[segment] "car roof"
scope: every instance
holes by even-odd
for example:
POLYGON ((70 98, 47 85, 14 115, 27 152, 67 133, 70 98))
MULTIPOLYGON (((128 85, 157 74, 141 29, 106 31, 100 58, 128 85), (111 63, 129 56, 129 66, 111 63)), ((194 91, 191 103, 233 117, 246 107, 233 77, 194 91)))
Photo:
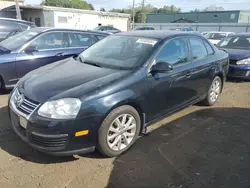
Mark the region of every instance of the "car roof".
POLYGON ((66 31, 79 32, 83 32, 95 34, 105 35, 109 35, 108 33, 97 31, 86 30, 74 29, 59 28, 55 28, 41 27, 35 27, 37 28, 33 28, 29 31, 45 32, 50 31, 66 31))
POLYGON ((235 34, 235 36, 249 36, 250 38, 250 33, 238 33, 240 34, 235 34))
POLYGON ((216 33, 221 34, 219 33, 225 34, 223 33, 229 34, 227 33, 232 33, 234 32, 229 32, 217 31, 210 31, 206 33, 216 33))
POLYGON ((114 35, 129 36, 133 36, 140 37, 151 38, 158 39, 162 40, 170 37, 183 36, 196 36, 203 37, 202 35, 194 32, 186 32, 178 31, 160 30, 138 30, 136 31, 122 32, 114 35))
POLYGON ((32 25, 35 23, 31 22, 30 22, 22 20, 15 19, 7 18, 0 17, 0 20, 3 20, 16 22, 26 24, 32 25))

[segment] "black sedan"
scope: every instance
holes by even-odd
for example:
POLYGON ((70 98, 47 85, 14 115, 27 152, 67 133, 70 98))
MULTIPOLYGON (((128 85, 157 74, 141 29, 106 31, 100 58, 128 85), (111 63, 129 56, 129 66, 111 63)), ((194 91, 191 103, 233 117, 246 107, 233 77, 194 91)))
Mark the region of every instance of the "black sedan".
POLYGON ((9 105, 10 117, 14 131, 23 140, 36 149, 54 155, 67 155, 80 154, 93 151, 97 149, 106 156, 112 157, 119 155, 128 149, 136 140, 141 133, 146 133, 147 127, 154 122, 184 108, 201 101, 207 105, 214 105, 218 99, 223 87, 229 64, 228 54, 212 45, 203 37, 197 34, 160 31, 136 31, 112 35, 95 44, 76 57, 61 61, 38 69, 28 74, 20 80, 10 96, 9 105))

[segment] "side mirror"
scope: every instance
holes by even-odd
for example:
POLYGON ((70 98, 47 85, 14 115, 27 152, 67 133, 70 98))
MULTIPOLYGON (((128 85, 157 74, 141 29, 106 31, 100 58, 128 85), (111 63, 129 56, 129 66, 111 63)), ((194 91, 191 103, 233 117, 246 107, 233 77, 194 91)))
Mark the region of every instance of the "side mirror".
POLYGON ((153 65, 150 72, 153 73, 167 73, 173 70, 173 66, 171 64, 164 62, 158 62, 154 65, 153 65))
POLYGON ((38 51, 36 46, 31 45, 27 47, 24 51, 27 53, 37 52, 38 51))

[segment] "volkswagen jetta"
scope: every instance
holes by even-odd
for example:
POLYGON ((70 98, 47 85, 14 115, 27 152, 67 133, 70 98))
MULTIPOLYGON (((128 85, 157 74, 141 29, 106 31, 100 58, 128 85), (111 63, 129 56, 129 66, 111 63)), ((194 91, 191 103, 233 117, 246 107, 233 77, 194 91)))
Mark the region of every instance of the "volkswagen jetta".
POLYGON ((78 56, 43 67, 29 73, 19 81, 10 96, 9 104, 10 118, 14 129, 17 135, 31 146, 43 152, 55 155, 67 155, 80 154, 93 151, 97 149, 106 156, 112 157, 119 155, 128 149, 136 140, 139 134, 146 132, 147 126, 183 108, 201 101, 207 105, 215 104, 222 90, 229 64, 229 58, 227 53, 214 47, 201 35, 189 33, 157 31, 136 31, 132 32, 121 33, 110 36, 92 46, 78 56))

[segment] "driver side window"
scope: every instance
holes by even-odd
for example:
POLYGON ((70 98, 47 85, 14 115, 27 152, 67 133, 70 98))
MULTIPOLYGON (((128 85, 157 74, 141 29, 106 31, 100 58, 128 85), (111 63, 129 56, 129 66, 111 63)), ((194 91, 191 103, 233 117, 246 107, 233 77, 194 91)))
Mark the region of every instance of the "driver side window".
POLYGON ((160 61, 168 63, 172 65, 173 66, 177 66, 182 64, 188 62, 188 50, 186 40, 182 38, 177 38, 179 39, 174 39, 168 42, 160 51, 155 60, 157 61, 155 62, 160 62, 160 61))
POLYGON ((36 49, 39 51, 44 50, 49 50, 63 48, 67 47, 69 44, 68 38, 66 33, 59 32, 56 32, 52 33, 48 33, 43 35, 39 37, 29 45, 33 46, 37 48, 36 49))

